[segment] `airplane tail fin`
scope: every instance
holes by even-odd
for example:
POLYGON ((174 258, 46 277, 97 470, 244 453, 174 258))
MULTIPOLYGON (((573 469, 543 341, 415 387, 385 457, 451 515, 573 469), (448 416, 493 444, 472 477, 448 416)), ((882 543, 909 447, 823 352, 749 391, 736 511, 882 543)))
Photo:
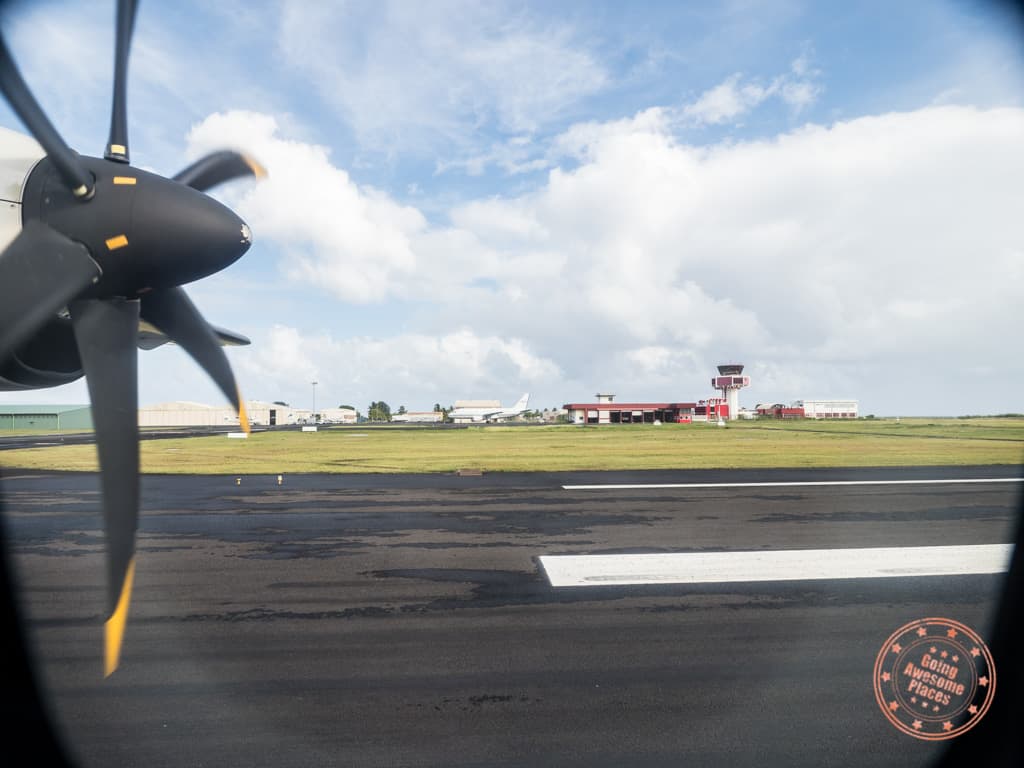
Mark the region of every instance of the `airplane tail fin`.
POLYGON ((529 397, 529 393, 525 393, 513 407, 514 410, 522 411, 527 409, 528 405, 529 397))

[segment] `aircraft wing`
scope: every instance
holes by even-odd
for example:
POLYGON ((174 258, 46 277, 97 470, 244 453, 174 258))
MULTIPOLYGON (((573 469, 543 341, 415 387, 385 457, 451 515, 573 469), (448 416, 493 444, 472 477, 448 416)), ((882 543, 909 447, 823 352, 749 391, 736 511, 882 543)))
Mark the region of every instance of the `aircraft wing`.
POLYGON ((473 422, 481 422, 493 417, 498 411, 483 413, 476 412, 470 413, 460 412, 456 409, 449 413, 449 419, 467 419, 473 422))
MULTIPOLYGON (((137 345, 141 349, 150 350, 169 343, 174 344, 171 340, 157 328, 151 324, 140 320, 137 345)), ((243 335, 217 326, 210 325, 222 346, 242 346, 251 344, 250 339, 243 335)))

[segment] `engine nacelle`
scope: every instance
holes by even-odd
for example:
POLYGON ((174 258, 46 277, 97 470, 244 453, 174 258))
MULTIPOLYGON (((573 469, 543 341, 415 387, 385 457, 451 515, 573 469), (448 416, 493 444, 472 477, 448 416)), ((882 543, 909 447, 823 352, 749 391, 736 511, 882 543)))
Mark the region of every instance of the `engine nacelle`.
POLYGON ((0 390, 16 390, 54 387, 72 382, 83 376, 82 364, 78 353, 70 318, 56 315, 28 342, 20 348, 10 357, 0 363, 0 390))
POLYGON ((44 156, 43 150, 34 139, 12 130, 0 127, 0 253, 18 235, 22 227, 22 202, 25 182, 33 168, 44 156))

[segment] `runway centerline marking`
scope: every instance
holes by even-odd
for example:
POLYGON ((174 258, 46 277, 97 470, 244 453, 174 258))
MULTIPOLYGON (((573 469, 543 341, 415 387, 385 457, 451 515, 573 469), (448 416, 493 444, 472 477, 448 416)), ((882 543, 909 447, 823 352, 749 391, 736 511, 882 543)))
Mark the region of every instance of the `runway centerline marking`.
POLYGON ((685 483, 617 484, 590 484, 562 485, 564 490, 617 490, 640 489, 684 489, 729 488, 794 487, 827 486, 909 485, 964 484, 1015 483, 1024 482, 1024 478, 984 478, 938 479, 876 480, 799 481, 753 482, 685 483))
POLYGON ((567 587, 779 581, 826 579, 879 578, 987 574, 1000 573, 1007 570, 1014 544, 985 544, 911 547, 680 553, 661 553, 618 555, 585 555, 541 556, 539 560, 552 587, 567 587))

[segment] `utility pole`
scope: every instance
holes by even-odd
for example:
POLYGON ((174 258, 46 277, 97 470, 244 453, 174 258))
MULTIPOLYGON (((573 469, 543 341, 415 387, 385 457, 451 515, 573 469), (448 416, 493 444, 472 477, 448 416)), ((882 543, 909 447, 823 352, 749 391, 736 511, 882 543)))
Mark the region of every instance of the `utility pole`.
POLYGON ((316 406, 316 387, 318 382, 314 380, 311 382, 313 389, 313 402, 312 415, 313 423, 316 424, 318 420, 317 421, 316 406))

